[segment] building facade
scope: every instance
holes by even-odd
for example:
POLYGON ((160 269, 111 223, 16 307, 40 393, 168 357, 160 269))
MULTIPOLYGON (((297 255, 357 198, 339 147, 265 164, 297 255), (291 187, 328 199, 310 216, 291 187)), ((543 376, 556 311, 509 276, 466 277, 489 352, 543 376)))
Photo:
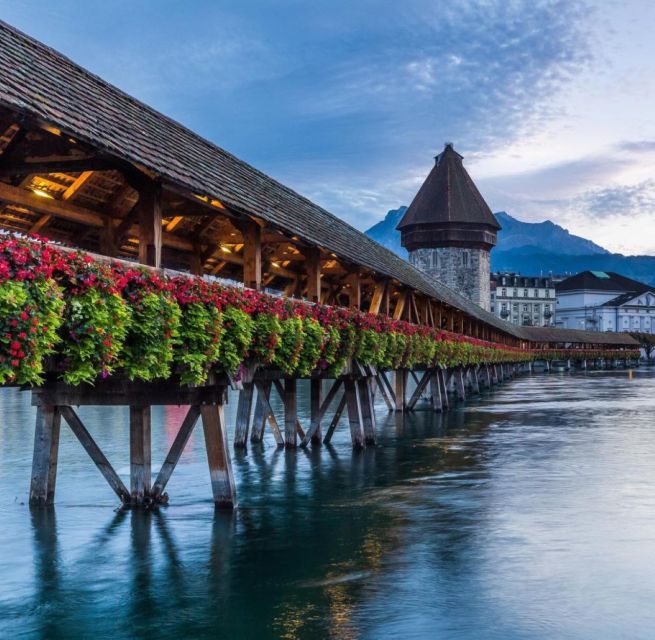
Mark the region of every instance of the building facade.
POLYGON ((428 176, 397 227, 400 231, 402 245, 409 251, 409 261, 420 270, 488 310, 490 306, 490 250, 495 245, 497 233, 501 227, 463 166, 462 156, 454 150, 452 144, 446 144, 443 152, 436 157, 435 165, 428 176))
POLYGON ((620 332, 635 332, 655 334, 655 288, 612 272, 586 271, 561 281, 556 285, 557 301, 557 325, 564 328, 620 332))
POLYGON ((554 283, 550 278, 522 276, 514 273, 496 273, 491 276, 490 307, 491 312, 504 320, 516 325, 527 326, 552 326, 556 324, 556 292, 554 283))

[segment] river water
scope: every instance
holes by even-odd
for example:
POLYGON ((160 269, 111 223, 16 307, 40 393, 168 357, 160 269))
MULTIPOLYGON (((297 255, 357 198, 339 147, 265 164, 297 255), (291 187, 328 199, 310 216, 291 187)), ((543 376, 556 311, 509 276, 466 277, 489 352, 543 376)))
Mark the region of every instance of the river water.
MULTIPOLYGON (((195 432, 168 488, 171 505, 156 512, 118 511, 116 498, 63 422, 56 508, 30 511, 27 505, 34 417, 28 394, 6 389, 0 395, 0 638, 315 638, 600 639, 655 638, 655 372, 644 370, 525 376, 442 416, 419 411, 402 419, 378 406, 379 437, 377 447, 353 454, 345 421, 339 426, 331 447, 287 453, 276 448, 268 432, 263 445, 233 458, 240 505, 234 514, 213 512, 201 428, 195 432)), ((79 413, 120 474, 129 471, 127 412, 121 409, 85 409, 79 413)), ((183 409, 155 409, 153 421, 153 459, 160 462, 183 416, 183 409)), ((301 418, 307 419, 307 400, 300 403, 301 418)), ((233 425, 234 402, 226 414, 233 425)))

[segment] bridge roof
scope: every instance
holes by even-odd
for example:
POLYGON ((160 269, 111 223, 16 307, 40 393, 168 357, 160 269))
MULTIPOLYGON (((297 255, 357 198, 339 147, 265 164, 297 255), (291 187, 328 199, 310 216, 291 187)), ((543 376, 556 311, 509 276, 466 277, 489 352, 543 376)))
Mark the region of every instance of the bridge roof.
POLYGON ((600 332, 550 327, 519 327, 519 333, 523 339, 536 342, 541 342, 589 344, 597 344, 621 346, 637 346, 639 342, 627 333, 600 332))
POLYGON ((218 199, 235 211, 256 216, 281 228, 310 243, 400 282, 424 294, 458 308, 471 316, 508 334, 515 335, 514 328, 443 285, 432 281, 406 261, 321 207, 178 123, 123 92, 54 50, 0 21, 0 104, 41 120, 113 156, 147 169, 166 182, 188 191, 218 199))

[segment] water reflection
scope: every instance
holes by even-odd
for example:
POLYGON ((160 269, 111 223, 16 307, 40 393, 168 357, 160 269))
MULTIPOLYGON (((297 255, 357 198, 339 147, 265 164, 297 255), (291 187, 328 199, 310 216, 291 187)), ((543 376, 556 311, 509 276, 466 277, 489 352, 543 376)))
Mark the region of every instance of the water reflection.
MULTIPOLYGON (((172 506, 153 512, 114 510, 96 496, 103 482, 69 436, 63 436, 57 508, 29 510, 19 499, 0 502, 2 525, 0 532, 0 637, 74 638, 78 637, 377 638, 395 634, 405 638, 590 638, 648 637, 654 621, 649 604, 655 593, 655 581, 649 568, 655 565, 655 434, 647 423, 654 408, 652 374, 637 371, 631 381, 625 375, 528 377, 445 415, 420 412, 406 416, 378 412, 379 446, 352 453, 347 428, 340 427, 332 445, 294 453, 278 449, 269 438, 234 459, 241 508, 231 515, 211 509, 201 437, 195 440, 171 484, 172 506)), ((6 496, 29 475, 30 433, 3 426, 0 432, 0 484, 6 496)), ((160 458, 167 448, 168 424, 179 424, 179 416, 161 412, 155 448, 160 458)), ((0 403, 26 422, 31 410, 19 394, 2 396, 0 403)), ((110 430, 106 416, 89 417, 90 428, 110 430)), ((110 455, 121 466, 122 447, 107 438, 110 455)))

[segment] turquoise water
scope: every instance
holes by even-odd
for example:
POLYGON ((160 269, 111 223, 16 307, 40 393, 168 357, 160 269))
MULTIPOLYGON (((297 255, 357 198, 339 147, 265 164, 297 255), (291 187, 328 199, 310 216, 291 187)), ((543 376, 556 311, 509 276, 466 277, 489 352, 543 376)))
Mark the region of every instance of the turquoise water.
MULTIPOLYGON (((525 376, 444 416, 420 411, 403 419, 378 406, 379 436, 377 447, 353 454, 345 421, 337 430, 332 447, 290 453, 276 449, 268 432, 263 445, 233 458, 240 505, 234 514, 214 513, 201 430, 196 431, 169 485, 170 505, 155 512, 124 511, 70 431, 63 425, 56 508, 31 511, 27 505, 34 418, 29 396, 12 389, 0 393, 0 638, 387 638, 582 639, 653 638, 655 623, 655 374, 641 369, 630 378, 626 371, 525 376)), ((80 414, 120 474, 127 474, 127 413, 121 409, 85 409, 80 414)), ((153 460, 161 461, 184 414, 182 409, 154 410, 153 460)), ((306 401, 299 405, 304 420, 308 409, 306 401)))

